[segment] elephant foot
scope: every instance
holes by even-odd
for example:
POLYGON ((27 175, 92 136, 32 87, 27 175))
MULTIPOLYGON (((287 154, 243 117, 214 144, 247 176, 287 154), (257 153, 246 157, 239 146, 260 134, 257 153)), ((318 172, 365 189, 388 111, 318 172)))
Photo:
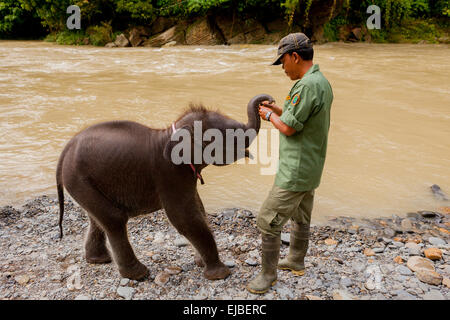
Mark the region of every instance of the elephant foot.
POLYGON ((218 265, 207 267, 204 271, 204 277, 209 280, 217 280, 224 279, 231 274, 230 268, 226 267, 222 262, 218 265))
POLYGON ((135 264, 130 267, 122 268, 119 267, 119 271, 121 275, 123 278, 127 278, 133 280, 143 280, 149 273, 149 271, 147 267, 138 261, 135 264))
POLYGON ((199 267, 204 267, 205 265, 203 260, 199 254, 197 252, 194 257, 194 260, 195 264, 199 267))
POLYGON ((106 254, 96 256, 92 255, 86 255, 86 261, 91 264, 106 264, 112 262, 111 255, 110 257, 109 253, 104 253, 106 254))

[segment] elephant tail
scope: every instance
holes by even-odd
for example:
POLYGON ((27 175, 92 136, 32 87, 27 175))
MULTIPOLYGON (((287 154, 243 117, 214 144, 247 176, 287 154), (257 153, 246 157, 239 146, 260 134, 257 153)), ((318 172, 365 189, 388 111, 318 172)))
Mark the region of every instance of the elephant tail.
POLYGON ((67 152, 70 148, 69 149, 70 142, 64 149, 60 156, 57 166, 56 175, 56 182, 58 198, 60 212, 59 210, 59 223, 60 237, 58 238, 62 239, 63 235, 63 230, 62 226, 64 211, 64 187, 62 179, 62 168, 65 156, 67 152))

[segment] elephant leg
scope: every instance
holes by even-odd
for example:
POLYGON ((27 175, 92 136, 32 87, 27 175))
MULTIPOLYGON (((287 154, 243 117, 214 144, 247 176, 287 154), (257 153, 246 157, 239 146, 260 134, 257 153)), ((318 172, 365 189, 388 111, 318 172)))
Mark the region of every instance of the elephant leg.
POLYGON ((104 232, 93 219, 89 217, 90 223, 89 230, 86 237, 85 244, 85 256, 88 263, 99 264, 106 263, 110 263, 112 260, 109 252, 106 246, 106 237, 104 232))
POLYGON ((113 250, 114 259, 117 265, 118 265, 119 271, 122 277, 134 280, 141 280, 147 276, 148 272, 147 267, 140 262, 135 255, 128 238, 126 222, 122 224, 119 224, 111 228, 105 228, 110 243, 113 250))
POLYGON ((73 179, 66 187, 72 196, 89 214, 90 219, 94 221, 105 233, 108 238, 112 251, 114 260, 118 267, 121 275, 123 277, 135 280, 139 280, 145 277, 148 273, 148 269, 136 258, 128 238, 127 231, 127 225, 128 216, 126 212, 118 208, 93 187, 85 180, 78 179, 74 183, 73 179))
MULTIPOLYGON (((194 259, 195 264, 199 267, 205 267, 205 264, 202 258, 200 253, 194 248, 195 252, 194 259)), ((196 204, 197 204, 200 211, 205 219, 205 221, 207 216, 202 202, 198 193, 197 191, 196 193, 196 204)))
POLYGON ((184 201, 175 202, 168 198, 163 201, 163 206, 170 221, 180 234, 186 237, 196 249, 205 265, 204 274, 205 278, 212 280, 225 278, 230 274, 230 270, 220 261, 216 244, 212 233, 208 227, 202 212, 197 203, 197 196, 193 195, 191 198, 184 201))

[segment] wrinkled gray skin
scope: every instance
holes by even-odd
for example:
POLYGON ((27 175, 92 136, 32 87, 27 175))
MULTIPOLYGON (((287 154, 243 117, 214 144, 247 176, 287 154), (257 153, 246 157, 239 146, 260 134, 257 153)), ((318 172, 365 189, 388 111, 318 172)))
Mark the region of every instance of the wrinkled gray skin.
MULTIPOLYGON (((230 274, 229 269, 220 261, 215 241, 205 219, 205 211, 197 190, 197 178, 188 164, 174 165, 170 158, 171 150, 176 142, 171 141, 172 129, 152 129, 138 123, 127 121, 114 121, 94 125, 80 132, 68 142, 59 159, 56 175, 60 212, 60 229, 62 238, 62 220, 64 209, 64 187, 78 204, 88 212, 90 224, 85 243, 85 258, 90 263, 111 263, 111 255, 106 246, 106 238, 109 242, 112 250, 112 255, 122 277, 138 280, 143 279, 148 274, 148 270, 136 257, 130 244, 127 233, 127 222, 130 218, 164 208, 169 219, 178 232, 187 238, 197 251, 196 263, 204 267, 204 276, 208 279, 224 279, 230 274)), ((258 133, 260 126, 260 118, 258 112, 258 104, 265 100, 274 101, 270 95, 258 95, 251 99, 247 107, 248 123, 244 125, 217 112, 209 111, 202 107, 192 107, 175 122, 177 130, 183 128, 193 132, 193 121, 202 121, 202 129, 216 128, 225 133, 225 129, 255 129, 258 133)), ((195 165, 196 170, 200 173, 207 163, 195 165)), ((247 139, 245 149, 249 146, 252 139, 247 139)))

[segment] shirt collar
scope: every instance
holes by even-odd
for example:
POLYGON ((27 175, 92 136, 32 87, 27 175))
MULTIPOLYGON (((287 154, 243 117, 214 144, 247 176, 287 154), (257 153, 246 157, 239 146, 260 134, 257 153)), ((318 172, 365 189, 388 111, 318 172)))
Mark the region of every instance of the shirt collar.
POLYGON ((318 64, 313 64, 303 76, 301 79, 297 80, 293 87, 294 88, 301 84, 303 82, 300 82, 306 78, 304 77, 306 77, 311 74, 320 70, 320 69, 318 64))
POLYGON ((308 75, 313 73, 319 71, 320 69, 318 64, 313 64, 309 69, 304 75, 302 78, 303 78, 308 75))

